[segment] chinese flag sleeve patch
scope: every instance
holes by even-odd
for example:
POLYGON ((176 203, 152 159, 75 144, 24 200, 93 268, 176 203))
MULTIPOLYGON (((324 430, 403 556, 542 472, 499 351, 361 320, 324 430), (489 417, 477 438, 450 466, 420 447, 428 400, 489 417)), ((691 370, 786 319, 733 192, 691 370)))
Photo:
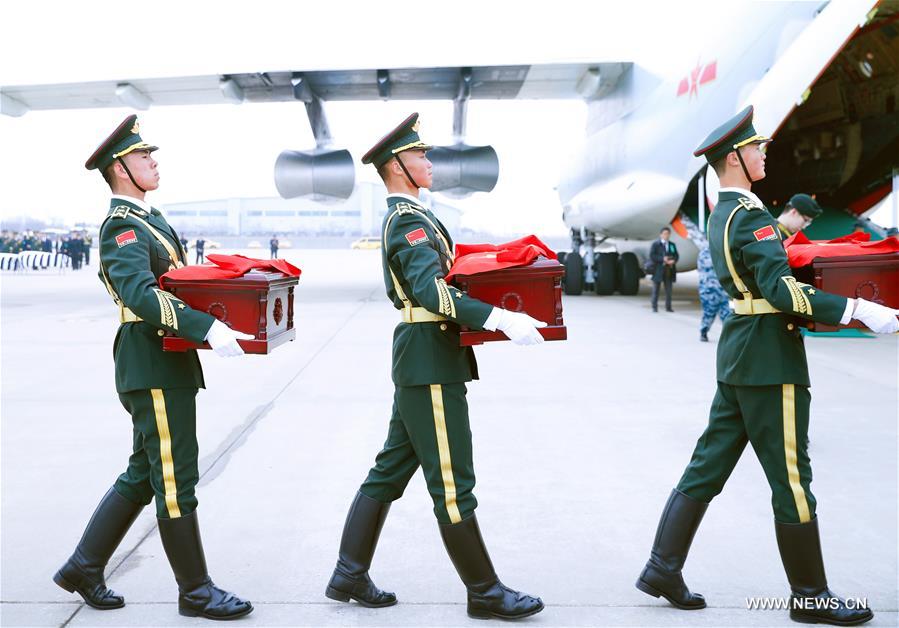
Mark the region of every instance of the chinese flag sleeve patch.
POLYGON ((134 229, 131 229, 116 236, 115 239, 119 249, 126 245, 131 244, 138 242, 134 229))
POLYGON ((422 227, 405 234, 405 237, 411 246, 414 246, 421 243, 429 241, 427 234, 422 227))
POLYGON ((769 240, 773 239, 777 239, 777 235, 774 229, 771 225, 769 225, 762 228, 755 230, 753 233, 757 241, 769 240))

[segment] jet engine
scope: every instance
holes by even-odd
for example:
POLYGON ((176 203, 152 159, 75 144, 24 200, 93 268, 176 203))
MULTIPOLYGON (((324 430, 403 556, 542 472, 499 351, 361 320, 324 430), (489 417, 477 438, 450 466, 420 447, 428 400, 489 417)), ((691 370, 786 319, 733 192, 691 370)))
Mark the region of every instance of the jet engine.
POLYGON ((428 151, 427 157, 433 165, 433 178, 431 190, 438 191, 455 198, 463 198, 475 192, 489 192, 496 186, 499 173, 499 163, 497 154, 493 146, 472 146, 462 143, 458 143, 451 146, 435 147, 428 151))
POLYGON ((301 151, 285 150, 277 158, 274 169, 274 179, 279 195, 286 199, 306 196, 321 200, 344 200, 350 197, 354 189, 355 181, 355 167, 351 154, 346 150, 315 149, 310 151, 301 151))

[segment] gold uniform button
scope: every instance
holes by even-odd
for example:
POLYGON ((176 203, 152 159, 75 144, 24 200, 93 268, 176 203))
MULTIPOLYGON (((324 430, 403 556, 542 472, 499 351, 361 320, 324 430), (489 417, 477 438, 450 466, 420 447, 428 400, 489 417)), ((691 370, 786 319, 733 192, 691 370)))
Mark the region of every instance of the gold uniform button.
POLYGON ((789 331, 793 331, 795 329, 795 325, 792 323, 788 323, 787 328, 789 331))
POLYGON ((447 324, 443 323, 441 323, 440 326, 441 331, 446 331, 447 329, 447 324))
POLYGON ((161 329, 158 329, 157 331, 157 335, 161 337, 165 335, 165 331, 161 329))

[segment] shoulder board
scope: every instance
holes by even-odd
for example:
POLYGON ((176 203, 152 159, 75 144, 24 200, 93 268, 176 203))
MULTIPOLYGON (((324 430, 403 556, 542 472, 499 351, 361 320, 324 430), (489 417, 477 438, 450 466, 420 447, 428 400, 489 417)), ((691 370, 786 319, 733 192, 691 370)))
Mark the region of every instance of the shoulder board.
POLYGON ((400 214, 410 214, 416 212, 423 212, 424 208, 415 205, 407 202, 400 202, 395 205, 396 211, 400 214))
POLYGON ((737 202, 742 207, 750 211, 755 210, 764 209, 764 206, 759 205, 752 200, 747 197, 740 197, 737 202))
POLYGON ((110 218, 116 218, 118 219, 127 218, 127 217, 133 208, 127 205, 118 205, 112 209, 109 215, 110 218))
POLYGON ((127 217, 132 214, 141 218, 145 217, 149 214, 144 210, 123 204, 124 205, 118 205, 111 210, 109 217, 112 218, 122 219, 127 217))

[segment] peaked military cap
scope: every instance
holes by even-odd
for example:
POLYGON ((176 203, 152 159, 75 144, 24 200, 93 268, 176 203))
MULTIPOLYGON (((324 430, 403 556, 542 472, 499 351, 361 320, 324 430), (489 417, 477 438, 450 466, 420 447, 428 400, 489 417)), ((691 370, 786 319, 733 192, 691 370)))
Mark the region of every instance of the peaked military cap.
POLYGON ((709 163, 714 163, 725 157, 729 153, 743 146, 755 143, 766 143, 773 140, 757 133, 752 124, 754 108, 750 105, 710 133, 698 148, 694 152, 694 156, 700 156, 705 155, 709 163))
POLYGON ((786 209, 795 208, 800 214, 813 219, 820 215, 823 211, 814 198, 806 194, 799 193, 791 197, 787 203, 786 209))
POLYGON ((143 141, 139 133, 139 124, 137 120, 137 115, 133 114, 125 118, 112 134, 105 139, 88 159, 85 163, 85 168, 89 170, 97 169, 104 170, 116 159, 136 150, 143 150, 154 151, 159 148, 143 141))
POLYGON ((362 163, 367 164, 371 163, 379 168, 397 154, 409 150, 428 150, 434 147, 423 142, 418 134, 419 126, 419 115, 417 112, 412 114, 389 133, 380 139, 362 158, 362 163))

